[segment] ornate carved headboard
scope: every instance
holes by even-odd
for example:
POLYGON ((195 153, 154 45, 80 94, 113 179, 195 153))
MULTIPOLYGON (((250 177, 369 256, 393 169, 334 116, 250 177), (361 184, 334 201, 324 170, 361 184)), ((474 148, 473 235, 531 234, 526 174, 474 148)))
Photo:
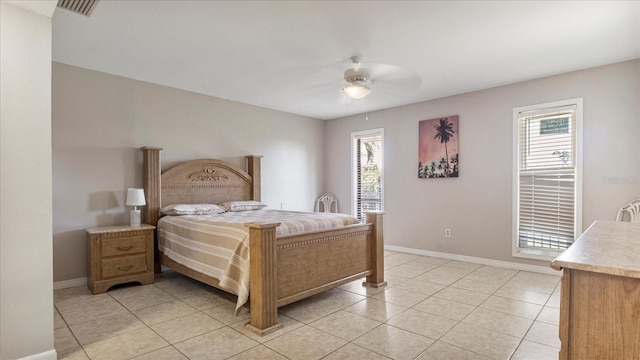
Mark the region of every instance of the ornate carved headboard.
POLYGON ((156 225, 160 216, 159 211, 161 207, 174 204, 189 204, 200 203, 219 204, 226 201, 239 200, 255 200, 260 201, 260 166, 261 156, 247 156, 247 162, 248 172, 222 160, 210 159, 200 159, 183 162, 163 172, 160 168, 160 148, 143 147, 144 169, 144 187, 147 198, 147 205, 144 217, 146 223, 156 225))

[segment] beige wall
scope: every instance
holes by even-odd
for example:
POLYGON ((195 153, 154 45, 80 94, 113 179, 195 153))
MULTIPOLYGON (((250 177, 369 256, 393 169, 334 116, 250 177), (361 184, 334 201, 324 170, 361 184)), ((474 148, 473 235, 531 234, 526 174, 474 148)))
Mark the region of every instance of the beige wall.
POLYGON ((640 60, 628 62, 536 80, 389 109, 368 114, 369 121, 362 115, 328 121, 325 128, 325 190, 337 194, 342 205, 350 203, 350 132, 384 127, 385 135, 385 240, 386 244, 417 249, 546 266, 546 262, 522 260, 511 257, 513 144, 512 135, 512 109, 516 107, 581 97, 584 101, 584 154, 583 229, 597 219, 614 220, 619 207, 634 198, 640 198, 640 60), (449 179, 417 179, 418 121, 448 115, 460 115, 460 177, 449 179), (452 238, 444 238, 444 228, 452 229, 452 238))
POLYGON ((162 165, 169 166, 188 159, 210 157, 222 159, 244 167, 244 155, 253 154, 263 155, 262 199, 270 208, 312 211, 314 200, 323 188, 323 121, 307 118, 93 71, 53 62, 53 95, 53 184, 54 282, 87 277, 85 228, 128 223, 128 207, 125 213, 124 194, 128 187, 142 186, 141 155, 138 148, 146 145, 162 147, 162 165))
POLYGON ((55 359, 53 328, 52 254, 51 123, 51 17, 55 5, 40 3, 40 8, 47 16, 39 15, 2 1, 0 5, 0 165, 0 359, 14 359, 31 356, 41 359, 55 359))
POLYGON ((584 97, 584 201, 583 224, 585 228, 596 219, 613 219, 619 206, 640 194, 640 118, 638 107, 640 96, 640 60, 547 78, 370 113, 368 121, 361 115, 325 122, 60 64, 53 63, 53 105, 54 281, 86 277, 86 252, 85 227, 128 223, 123 200, 126 187, 141 186, 142 177, 138 147, 146 145, 163 147, 163 165, 169 166, 186 159, 208 156, 222 158, 240 166, 244 154, 264 154, 263 200, 269 207, 311 211, 315 196, 325 191, 337 194, 343 211, 347 211, 350 198, 350 132, 382 127, 385 131, 386 241, 391 245, 546 266, 543 262, 514 259, 511 255, 512 143, 512 111, 514 107, 580 97, 584 97), (460 115, 461 176, 456 179, 417 179, 417 121, 446 115, 460 115), (444 238, 444 228, 452 229, 453 237, 444 238))

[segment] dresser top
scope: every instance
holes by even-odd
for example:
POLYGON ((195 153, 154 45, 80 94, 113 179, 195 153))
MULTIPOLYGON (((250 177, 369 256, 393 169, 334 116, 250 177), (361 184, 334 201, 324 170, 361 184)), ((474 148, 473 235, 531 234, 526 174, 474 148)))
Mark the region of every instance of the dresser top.
POLYGON ((578 240, 552 262, 551 267, 557 270, 564 268, 582 270, 612 275, 640 278, 640 222, 632 223, 628 222, 596 221, 580 236, 578 240))
POLYGON ((113 233, 130 231, 147 230, 155 229, 155 226, 150 225, 146 224, 142 224, 138 226, 122 225, 113 226, 101 227, 87 229, 88 234, 96 234, 113 233))

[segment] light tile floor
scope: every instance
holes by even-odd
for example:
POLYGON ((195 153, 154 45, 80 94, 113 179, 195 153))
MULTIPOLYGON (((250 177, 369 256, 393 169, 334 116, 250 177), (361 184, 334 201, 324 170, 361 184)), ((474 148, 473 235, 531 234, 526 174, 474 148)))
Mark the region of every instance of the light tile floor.
POLYGON ((235 297, 170 271, 157 276, 154 285, 119 286, 104 294, 92 295, 85 286, 54 291, 55 346, 59 359, 314 359, 513 359, 557 359, 560 344, 558 337, 559 303, 559 276, 549 275, 386 251, 385 264, 388 287, 379 289, 363 288, 359 280, 281 308, 278 316, 283 328, 262 338, 247 331, 244 326, 249 316, 247 308, 234 316, 235 297))

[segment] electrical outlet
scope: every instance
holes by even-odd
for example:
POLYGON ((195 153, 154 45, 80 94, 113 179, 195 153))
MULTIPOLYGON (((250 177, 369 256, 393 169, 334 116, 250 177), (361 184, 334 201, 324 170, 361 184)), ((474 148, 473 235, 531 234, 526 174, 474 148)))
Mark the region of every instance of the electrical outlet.
POLYGON ((451 229, 445 229, 445 237, 449 238, 450 236, 451 238, 451 229))

